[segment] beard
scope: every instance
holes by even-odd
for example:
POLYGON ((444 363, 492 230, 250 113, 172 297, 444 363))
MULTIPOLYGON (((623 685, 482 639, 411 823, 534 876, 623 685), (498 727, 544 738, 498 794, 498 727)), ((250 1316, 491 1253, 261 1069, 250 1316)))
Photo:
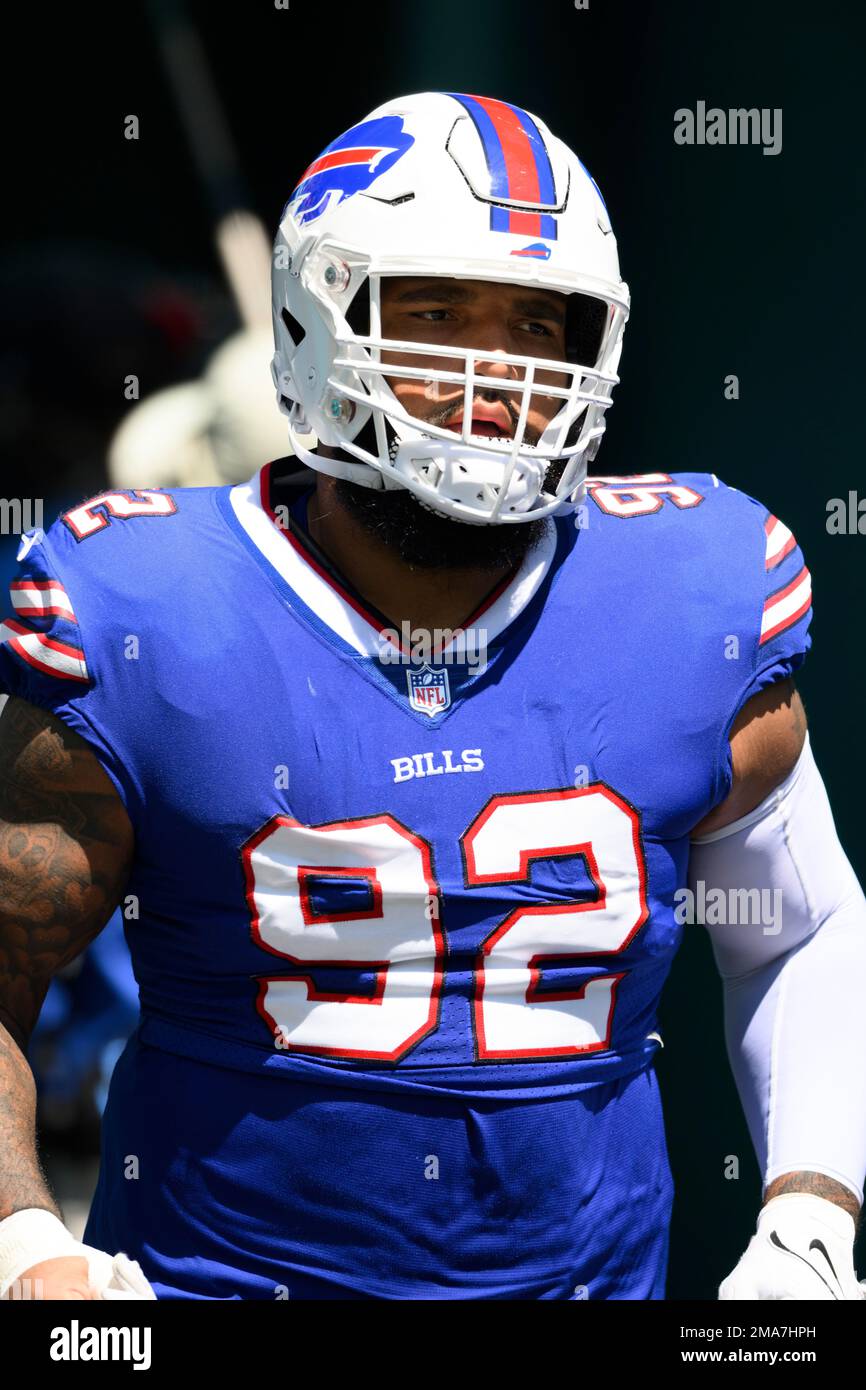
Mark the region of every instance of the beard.
MULTIPOLYGON (((408 568, 432 571, 463 570, 494 573, 506 569, 516 569, 540 541, 546 529, 546 518, 517 524, 483 525, 466 523, 434 511, 406 490, 374 490, 337 478, 334 491, 339 502, 367 533, 397 555, 408 568)), ((430 423, 445 426, 462 406, 462 398, 430 413, 430 423)), ((482 401, 501 400, 512 418, 512 429, 517 428, 518 414, 506 393, 490 390, 477 393, 482 401)), ((549 466, 545 480, 545 488, 554 489, 566 465, 561 461, 549 466)), ((541 434, 527 425, 523 438, 530 444, 536 444, 541 434)))
POLYGON ((518 567, 529 552, 538 545, 546 529, 546 518, 524 523, 482 526, 465 523, 432 511, 408 491, 378 491, 338 479, 335 483, 335 494, 339 502, 370 536, 398 556, 408 568, 432 571, 463 570, 492 573, 518 567))

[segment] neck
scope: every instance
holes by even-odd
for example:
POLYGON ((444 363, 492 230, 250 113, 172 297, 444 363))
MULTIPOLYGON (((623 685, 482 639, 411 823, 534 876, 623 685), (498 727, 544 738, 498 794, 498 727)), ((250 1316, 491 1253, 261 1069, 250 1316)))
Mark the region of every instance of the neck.
MULTIPOLYGON (((478 570, 470 567, 431 571, 412 567, 364 528, 342 505, 335 493, 334 479, 318 473, 316 490, 308 506, 308 523, 311 537, 359 593, 397 628, 405 621, 414 629, 455 629, 467 620, 493 588, 513 571, 513 566, 507 564, 496 570, 478 570)), ((471 549, 471 534, 467 535, 467 549, 471 549)))

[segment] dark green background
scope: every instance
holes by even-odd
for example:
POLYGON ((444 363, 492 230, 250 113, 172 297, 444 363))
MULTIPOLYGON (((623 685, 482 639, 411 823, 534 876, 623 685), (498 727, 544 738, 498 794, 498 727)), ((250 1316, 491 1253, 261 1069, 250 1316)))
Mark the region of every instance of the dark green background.
MULTIPOLYGON (((597 0, 580 12, 567 0, 459 0, 349 5, 293 0, 287 14, 267 0, 190 6, 219 83, 255 206, 271 226, 299 173, 329 140, 388 96, 433 88, 480 92, 526 106, 575 148, 604 191, 633 299, 618 388, 598 471, 707 470, 760 498, 795 530, 815 580, 814 647, 799 681, 843 842, 862 880, 866 878, 862 793, 866 763, 863 733, 863 607, 866 536, 827 534, 826 502, 853 489, 866 496, 862 418, 866 304, 861 267, 864 239, 864 7, 858 4, 597 0), (783 150, 769 158, 757 147, 680 147, 673 142, 674 111, 702 100, 715 106, 783 108, 783 150), (739 375, 740 400, 724 400, 723 378, 739 375)), ((215 272, 208 210, 195 181, 140 4, 52 15, 51 44, 40 48, 38 70, 8 118, 27 193, 6 223, 6 236, 98 236, 174 267, 215 272), (134 149, 118 137, 118 123, 128 111, 141 114, 143 138, 134 149)), ((668 1296, 709 1300, 749 1239, 760 1197, 759 1177, 724 1053, 720 988, 703 928, 689 928, 663 1004, 660 1062, 676 1196, 668 1296), (741 1179, 725 1180, 725 1159, 741 1158, 741 1179)))

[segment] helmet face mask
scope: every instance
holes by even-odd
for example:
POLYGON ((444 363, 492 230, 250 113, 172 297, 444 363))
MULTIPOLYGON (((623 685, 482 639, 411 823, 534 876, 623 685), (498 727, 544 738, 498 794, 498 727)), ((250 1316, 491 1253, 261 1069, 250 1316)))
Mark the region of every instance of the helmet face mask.
POLYGON ((463 166, 471 159, 473 134, 458 97, 428 94, 390 103, 337 141, 310 167, 287 205, 274 248, 274 380, 296 454, 316 469, 367 487, 406 489, 434 511, 468 523, 495 525, 524 522, 572 509, 581 501, 587 465, 598 449, 611 399, 629 302, 627 288, 618 278, 615 245, 600 195, 577 159, 526 113, 519 113, 543 149, 556 146, 551 164, 566 192, 558 213, 512 212, 493 200, 486 206, 468 186, 465 170, 448 148, 459 126, 463 166), (594 354, 590 362, 385 336, 382 327, 382 283, 391 276, 485 282, 553 291, 569 297, 568 357, 594 354), (317 183, 322 165, 370 156, 371 134, 390 120, 411 143, 375 184, 376 196, 317 183), (484 437, 472 433, 473 402, 484 392, 506 401, 512 421, 512 436, 484 437), (422 419, 401 404, 394 385, 423 381, 425 399, 435 403, 422 419), (338 458, 308 451, 298 436, 311 430, 338 458), (550 240, 525 247, 525 227, 538 225, 550 240), (459 428, 443 423, 450 406, 463 413, 459 428), (430 211, 438 208, 441 234, 431 239, 430 211), (537 427, 538 400, 548 399, 547 420, 537 427), (498 229, 503 219, 523 218, 512 231, 498 229))

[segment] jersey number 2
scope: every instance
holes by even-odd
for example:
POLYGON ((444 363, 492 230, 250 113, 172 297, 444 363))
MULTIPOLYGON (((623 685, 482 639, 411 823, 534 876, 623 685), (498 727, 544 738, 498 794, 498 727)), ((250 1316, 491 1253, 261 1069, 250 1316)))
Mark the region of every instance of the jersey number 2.
POLYGON ((79 542, 105 529, 113 518, 124 520, 142 516, 166 516, 176 514, 177 508, 171 494, 149 489, 131 490, 127 492, 105 492, 97 495, 67 512, 61 518, 79 542))

